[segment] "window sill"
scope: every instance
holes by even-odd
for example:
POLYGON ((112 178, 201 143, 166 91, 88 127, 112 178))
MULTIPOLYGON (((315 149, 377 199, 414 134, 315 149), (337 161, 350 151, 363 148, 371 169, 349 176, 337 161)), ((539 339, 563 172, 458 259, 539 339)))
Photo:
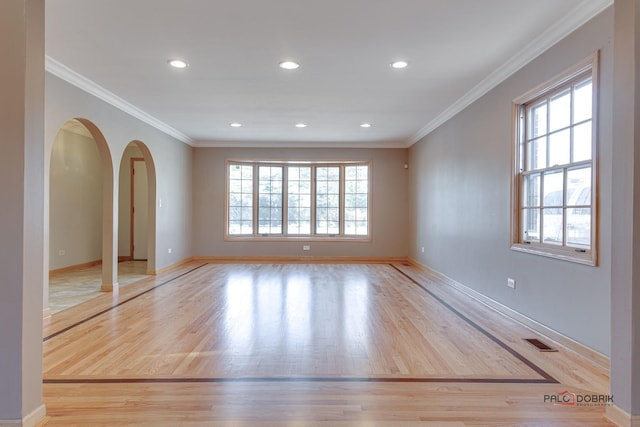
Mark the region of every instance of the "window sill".
POLYGON ((370 236, 355 237, 347 236, 338 236, 334 237, 328 236, 324 237, 318 236, 230 236, 228 235, 224 237, 224 241, 229 242, 345 242, 364 243, 368 243, 372 241, 372 237, 370 236))
POLYGON ((556 248, 538 244, 533 244, 515 243, 511 245, 511 250, 565 261, 591 266, 597 266, 597 261, 593 253, 589 250, 583 253, 580 253, 571 248, 556 248))

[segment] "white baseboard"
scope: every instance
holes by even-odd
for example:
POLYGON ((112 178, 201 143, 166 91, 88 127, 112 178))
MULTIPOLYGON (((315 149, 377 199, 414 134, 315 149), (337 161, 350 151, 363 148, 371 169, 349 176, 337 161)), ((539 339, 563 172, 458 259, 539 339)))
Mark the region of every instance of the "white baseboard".
POLYGON ((408 260, 416 266, 425 270, 439 277, 445 283, 498 312, 520 323, 551 340, 580 355, 606 370, 610 370, 610 359, 605 355, 556 331, 541 323, 524 315, 513 309, 499 302, 452 279, 447 276, 424 265, 413 259, 408 260))
POLYGON ((22 420, 0 420, 0 427, 35 427, 46 415, 46 405, 42 404, 29 414, 25 416, 22 420))
POLYGON ((25 416, 22 422, 22 427, 35 427, 46 415, 46 405, 42 404, 29 414, 25 416))
POLYGON ((640 416, 638 415, 632 416, 628 413, 622 409, 615 405, 606 407, 605 417, 607 420, 619 427, 640 427, 640 416))
POLYGON ((47 307, 43 309, 43 320, 45 320, 45 321, 51 318, 51 311, 50 307, 47 307))
POLYGON ((347 256, 195 256, 190 259, 194 261, 214 263, 330 263, 334 264, 345 263, 362 263, 379 264, 400 263, 409 261, 406 257, 369 257, 347 256))

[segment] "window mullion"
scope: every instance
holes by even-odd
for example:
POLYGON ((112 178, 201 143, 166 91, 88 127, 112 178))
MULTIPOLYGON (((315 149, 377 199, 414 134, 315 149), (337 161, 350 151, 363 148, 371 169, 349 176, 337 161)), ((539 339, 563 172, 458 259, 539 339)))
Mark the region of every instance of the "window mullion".
POLYGON ((259 180, 259 164, 254 162, 253 165, 253 175, 252 179, 253 191, 253 207, 252 211, 253 233, 253 237, 259 236, 258 229, 259 231, 259 223, 258 225, 259 217, 259 180))
POLYGON ((346 186, 345 182, 346 176, 345 165, 340 165, 339 174, 339 236, 344 236, 345 231, 344 222, 345 214, 344 216, 345 204, 345 186, 346 186))
POLYGON ((311 184, 310 182, 311 190, 311 211, 310 218, 311 222, 310 227, 311 236, 314 237, 317 235, 316 230, 316 165, 311 165, 311 184))
POLYGON ((562 218, 562 233, 563 239, 562 244, 565 248, 567 244, 567 207, 568 199, 567 201, 568 193, 568 169, 566 166, 563 170, 563 195, 562 218))
POLYGON ((283 170, 282 174, 283 180, 282 178, 281 198, 282 196, 281 221, 282 236, 288 236, 288 196, 288 166, 281 166, 283 170))
POLYGON ((551 151, 550 140, 550 131, 549 133, 551 123, 550 122, 550 116, 551 112, 550 103, 550 96, 545 100, 546 108, 546 134, 545 138, 546 152, 545 166, 548 167, 550 163, 550 155, 551 151))

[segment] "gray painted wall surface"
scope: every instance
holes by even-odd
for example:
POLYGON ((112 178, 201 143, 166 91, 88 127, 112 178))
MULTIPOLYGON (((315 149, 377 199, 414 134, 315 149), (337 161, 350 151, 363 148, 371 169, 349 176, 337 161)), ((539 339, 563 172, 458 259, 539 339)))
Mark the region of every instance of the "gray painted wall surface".
POLYGON ((42 138, 43 132, 44 52, 44 0, 2 0, 0 4, 0 51, 4 60, 0 75, 0 120, 2 154, 0 158, 0 240, 0 351, 0 420, 16 425, 21 425, 22 418, 38 410, 42 413, 42 285, 44 278, 44 185, 45 181, 42 138))
MULTIPOLYGON (((121 159, 127 145, 134 140, 139 140, 149 148, 155 164, 157 176, 157 199, 162 201, 162 207, 157 209, 157 268, 161 268, 182 260, 191 256, 191 160, 191 147, 136 119, 108 104, 47 73, 46 78, 45 107, 45 166, 48 174, 52 144, 59 129, 66 121, 75 118, 84 118, 94 123, 102 133, 108 143, 113 171, 117 182, 119 174, 121 159), (172 252, 168 253, 170 247, 172 252)), ((115 186, 115 200, 118 200, 118 186, 116 181, 115 186)), ((45 187, 48 199, 48 181, 45 187)))
POLYGON ((49 257, 51 270, 76 265, 101 259, 102 253, 102 168, 96 143, 92 138, 61 129, 52 148, 50 176, 50 248, 49 257), (65 251, 62 256, 59 251, 65 251))
POLYGON ((193 256, 319 256, 372 257, 401 257, 407 255, 407 174, 404 165, 407 161, 407 149, 240 149, 222 148, 196 148, 193 152, 193 179, 194 199, 193 222, 193 256), (308 242, 304 240, 292 242, 234 242, 224 241, 225 163, 228 159, 350 160, 372 160, 372 232, 373 240, 369 242, 308 242), (303 252, 302 244, 310 244, 312 250, 303 252))
POLYGON ((612 317, 611 328, 612 342, 610 382, 611 392, 615 397, 615 404, 628 413, 637 417, 640 413, 640 309, 640 222, 640 109, 640 43, 640 0, 615 0, 615 83, 614 96, 613 157, 615 165, 612 196, 613 206, 621 206, 613 211, 612 239, 615 243, 612 252, 612 317))
POLYGON ((409 254, 412 258, 509 307, 604 354, 609 354, 610 336, 611 217, 612 165, 612 114, 613 12, 611 7, 563 40, 415 145, 409 150, 410 224, 409 254), (563 71, 598 49, 601 49, 599 128, 599 240, 599 266, 591 267, 510 250, 510 187, 512 156, 512 100, 563 71), (516 290, 506 287, 508 277, 516 279, 516 290))

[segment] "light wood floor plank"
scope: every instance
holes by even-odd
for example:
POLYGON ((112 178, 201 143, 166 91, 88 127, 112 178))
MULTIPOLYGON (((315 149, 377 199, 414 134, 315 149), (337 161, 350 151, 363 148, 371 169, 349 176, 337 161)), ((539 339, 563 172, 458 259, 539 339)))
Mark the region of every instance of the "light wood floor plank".
POLYGON ((608 394, 608 373, 572 352, 540 353, 521 338, 537 336, 523 326, 511 321, 409 265, 313 264, 191 264, 127 287, 127 292, 110 299, 102 298, 55 315, 45 333, 44 353, 45 397, 49 418, 40 425, 55 426, 149 425, 194 426, 200 425, 259 426, 282 425, 443 426, 520 426, 527 425, 605 426, 602 406, 562 407, 543 402, 544 396, 568 389, 575 393, 608 394))

